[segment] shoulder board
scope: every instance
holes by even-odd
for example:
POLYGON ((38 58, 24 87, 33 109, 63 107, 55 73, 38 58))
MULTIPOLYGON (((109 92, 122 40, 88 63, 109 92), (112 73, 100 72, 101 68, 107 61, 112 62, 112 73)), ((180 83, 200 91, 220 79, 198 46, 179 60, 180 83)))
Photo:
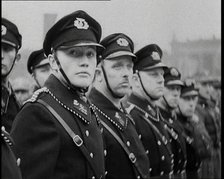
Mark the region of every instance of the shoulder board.
POLYGON ((29 102, 33 102, 37 101, 38 97, 40 94, 45 92, 45 93, 49 91, 49 89, 45 87, 41 88, 37 90, 33 93, 32 97, 23 103, 25 104, 29 102))

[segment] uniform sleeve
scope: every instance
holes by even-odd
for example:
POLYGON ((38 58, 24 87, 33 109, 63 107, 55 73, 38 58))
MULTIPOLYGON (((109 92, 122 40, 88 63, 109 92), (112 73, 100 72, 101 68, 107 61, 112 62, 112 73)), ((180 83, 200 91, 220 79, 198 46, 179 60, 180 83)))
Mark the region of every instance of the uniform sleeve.
POLYGON ((11 135, 15 143, 14 149, 17 154, 17 157, 21 157, 21 169, 22 175, 24 179, 43 179, 52 177, 56 162, 59 151, 60 141, 59 135, 58 135, 52 114, 51 114, 40 104, 26 104, 23 108, 18 114, 16 118, 12 128, 11 135))

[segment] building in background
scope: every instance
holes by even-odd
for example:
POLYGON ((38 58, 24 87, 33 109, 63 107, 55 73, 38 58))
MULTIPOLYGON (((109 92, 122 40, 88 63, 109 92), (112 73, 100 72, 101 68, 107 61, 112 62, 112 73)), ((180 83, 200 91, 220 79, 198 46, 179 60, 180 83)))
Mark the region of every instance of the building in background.
POLYGON ((189 41, 189 40, 182 42, 177 41, 174 37, 171 43, 171 53, 169 54, 165 53, 164 56, 165 62, 169 65, 171 65, 177 67, 181 72, 183 77, 197 77, 199 78, 203 76, 209 76, 220 77, 221 75, 221 39, 216 39, 214 36, 210 39, 201 39, 189 41))

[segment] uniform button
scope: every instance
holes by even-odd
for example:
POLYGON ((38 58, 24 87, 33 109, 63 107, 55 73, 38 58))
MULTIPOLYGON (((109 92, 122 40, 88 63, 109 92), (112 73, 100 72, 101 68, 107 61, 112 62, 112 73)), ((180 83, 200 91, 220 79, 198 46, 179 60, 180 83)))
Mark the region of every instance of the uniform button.
POLYGON ((164 171, 162 171, 161 170, 160 175, 163 175, 164 173, 164 171))
POLYGON ((150 153, 149 152, 149 150, 146 150, 146 154, 150 153))
POLYGON ((172 138, 168 141, 171 142, 172 142, 172 138))
POLYGON ((139 136, 139 139, 141 139, 141 133, 139 136))
POLYGON ((103 133, 103 128, 100 129, 101 133, 103 133))
POLYGON ((107 150, 104 150, 104 156, 108 155, 107 154, 107 150))
POLYGON ((128 140, 127 142, 127 146, 130 146, 130 142, 128 140))
POLYGON ((92 176, 92 179, 95 179, 95 176, 92 176))
POLYGON ((5 137, 3 138, 6 140, 9 138, 5 137))
POLYGON ((105 175, 107 175, 107 173, 109 172, 105 171, 105 175))
POLYGON ((150 173, 152 170, 152 168, 149 168, 150 173))
POLYGON ((140 176, 137 176, 137 179, 140 179, 140 176))
POLYGON ((165 160, 165 156, 163 155, 161 158, 161 160, 165 160))
POLYGON ((87 138, 89 135, 89 131, 87 129, 86 132, 85 131, 87 138))
POLYGON ((93 153, 90 153, 90 157, 93 158, 93 153))
POLYGON ((19 157, 16 162, 18 167, 19 165, 20 167, 21 160, 19 157))
POLYGON ((174 159, 172 159, 171 161, 172 165, 174 163, 174 159))
POLYGON ((174 154, 171 154, 171 158, 175 157, 174 156, 174 154))
POLYGON ((161 145, 161 142, 158 140, 157 144, 160 145, 161 145))

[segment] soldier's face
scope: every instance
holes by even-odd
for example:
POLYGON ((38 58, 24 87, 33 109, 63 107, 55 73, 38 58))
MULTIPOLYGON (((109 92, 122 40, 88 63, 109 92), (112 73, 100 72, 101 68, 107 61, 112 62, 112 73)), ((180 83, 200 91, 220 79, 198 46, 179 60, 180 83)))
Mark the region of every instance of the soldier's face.
POLYGON ((42 66, 34 69, 33 72, 33 76, 35 80, 40 86, 41 87, 43 87, 44 84, 47 79, 51 73, 52 72, 49 64, 42 66))
POLYGON ((196 105, 197 105, 198 97, 196 96, 188 96, 184 97, 180 97, 179 103, 179 107, 182 113, 185 117, 192 117, 195 111, 196 105))
MULTIPOLYGON (((56 52, 57 57, 60 62, 62 68, 70 81, 72 85, 83 88, 87 87, 92 83, 96 68, 96 62, 97 64, 96 55, 96 48, 93 46, 85 46, 83 47, 72 47, 64 49, 58 49, 56 52)), ((66 82, 62 75, 60 77, 62 81, 66 82)))
POLYGON ((7 74, 11 68, 15 59, 17 54, 16 53, 16 49, 13 47, 7 44, 3 43, 2 44, 2 48, 1 46, 2 52, 1 50, 2 54, 2 58, 1 63, 2 63, 1 68, 1 75, 3 76, 7 74))
POLYGON ((142 81, 144 87, 147 92, 151 96, 155 99, 159 99, 163 94, 164 90, 164 79, 163 74, 164 76, 164 72, 163 68, 156 68, 154 69, 153 69, 145 71, 141 71, 140 70, 139 75, 142 81))
MULTIPOLYGON (((128 56, 121 56, 108 60, 104 60, 103 66, 111 89, 113 90, 113 92, 119 96, 125 96, 125 94, 129 93, 130 89, 131 81, 133 74, 133 64, 132 57, 128 56)), ((105 78, 104 79, 104 84, 106 88, 108 87, 106 87, 105 78)))
POLYGON ((170 86, 166 86, 164 89, 164 97, 169 105, 170 107, 175 108, 178 106, 180 95, 181 91, 181 87, 178 85, 168 85, 170 86))

